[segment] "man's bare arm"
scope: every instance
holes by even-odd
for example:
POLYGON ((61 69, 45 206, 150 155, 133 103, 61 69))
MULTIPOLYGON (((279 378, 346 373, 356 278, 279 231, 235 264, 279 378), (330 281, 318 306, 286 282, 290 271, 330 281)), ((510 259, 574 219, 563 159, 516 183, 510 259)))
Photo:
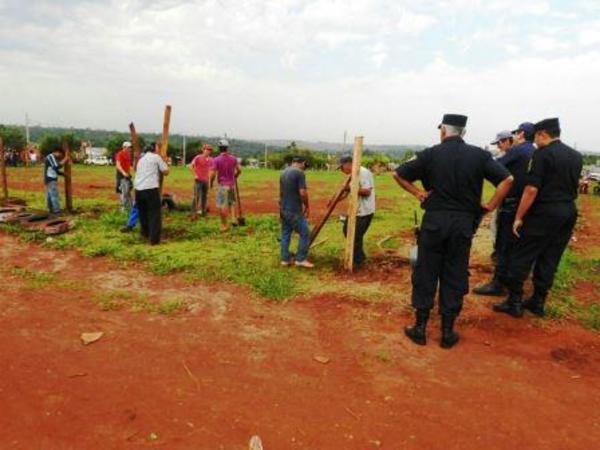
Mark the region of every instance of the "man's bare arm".
POLYGON ((495 210, 498 206, 504 199, 510 190, 512 186, 514 180, 514 176, 508 176, 497 186, 494 194, 490 200, 486 204, 482 205, 484 209, 491 212, 491 211, 495 210))
POLYGON ((304 215, 307 219, 309 216, 310 210, 309 203, 309 199, 308 190, 306 189, 299 189, 301 200, 304 206, 304 215))

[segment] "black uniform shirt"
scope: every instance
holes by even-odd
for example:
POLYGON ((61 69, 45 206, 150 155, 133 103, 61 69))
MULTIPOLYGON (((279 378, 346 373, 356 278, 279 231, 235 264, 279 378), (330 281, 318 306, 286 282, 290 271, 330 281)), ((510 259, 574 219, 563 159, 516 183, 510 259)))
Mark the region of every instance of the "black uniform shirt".
POLYGON ((532 143, 527 141, 513 147, 509 150, 501 157, 497 161, 509 170, 509 171, 514 178, 514 181, 505 201, 511 201, 518 202, 523 192, 526 183, 529 166, 529 163, 535 150, 535 148, 532 143))
POLYGON ((452 137, 445 139, 442 143, 419 152, 416 158, 401 165, 396 171, 399 176, 409 181, 421 180, 426 191, 433 191, 429 197, 423 202, 422 207, 427 211, 458 211, 467 212, 479 215, 481 211, 481 198, 483 186, 483 180, 486 179, 496 185, 502 181, 510 175, 507 169, 493 159, 490 153, 478 147, 466 144, 461 137, 452 137))
POLYGON ((570 211, 573 207, 573 202, 577 198, 579 181, 581 175, 583 162, 581 154, 558 140, 535 151, 531 163, 526 184, 538 188, 538 193, 534 203, 531 208, 531 213, 541 213, 560 214, 562 209, 570 211))

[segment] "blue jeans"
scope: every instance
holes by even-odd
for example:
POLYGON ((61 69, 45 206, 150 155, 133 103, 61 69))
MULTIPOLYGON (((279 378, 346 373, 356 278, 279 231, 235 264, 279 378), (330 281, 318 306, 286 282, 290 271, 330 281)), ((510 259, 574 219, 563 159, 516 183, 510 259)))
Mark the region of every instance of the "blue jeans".
POLYGON ((46 185, 47 187, 47 206, 50 213, 56 214, 60 213, 60 199, 58 187, 58 183, 57 179, 52 181, 48 181, 46 185))
POLYGON ((196 179, 194 187, 194 197, 192 201, 192 211, 200 211, 202 215, 205 215, 207 211, 207 196, 209 187, 209 183, 206 181, 201 181, 196 179))
POLYGON ((139 214, 138 209, 136 203, 133 203, 133 205, 130 211, 127 224, 127 227, 132 229, 137 225, 139 218, 139 214))
POLYGON ((280 215, 281 221, 281 261, 289 261, 290 257, 289 249, 292 233, 297 232, 300 238, 295 260, 299 262, 306 260, 309 248, 310 240, 310 232, 308 223, 301 213, 290 213, 282 211, 280 215))

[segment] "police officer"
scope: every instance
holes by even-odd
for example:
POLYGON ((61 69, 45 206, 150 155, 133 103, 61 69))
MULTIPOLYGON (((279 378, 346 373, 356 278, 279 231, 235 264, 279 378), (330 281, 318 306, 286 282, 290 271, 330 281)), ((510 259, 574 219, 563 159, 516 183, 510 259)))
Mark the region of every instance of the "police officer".
POLYGON ((522 317, 524 308, 541 317, 545 315, 544 307, 547 294, 553 283, 554 276, 561 257, 571 237, 577 218, 577 211, 575 203, 583 163, 581 154, 560 141, 561 130, 558 117, 543 120, 535 124, 535 143, 538 148, 533 155, 523 194, 514 220, 513 233, 519 237, 512 252, 507 281, 509 296, 504 302, 494 305, 494 311, 508 314, 514 317, 522 317), (533 266, 534 293, 531 298, 522 303, 523 283, 533 266))
POLYGON ((418 242, 418 258, 412 275, 412 304, 416 311, 416 322, 414 326, 405 328, 405 333, 415 344, 426 345, 426 326, 439 282, 439 308, 442 318, 442 332, 441 347, 450 348, 458 342, 459 336, 454 331, 454 322, 461 310, 464 296, 468 291, 468 269, 471 241, 482 214, 494 210, 510 190, 513 178, 506 169, 492 158, 491 154, 480 148, 466 144, 463 140, 467 119, 466 115, 446 114, 439 126, 441 143, 418 153, 414 159, 400 166, 394 176, 399 185, 418 199, 425 210, 418 242), (482 205, 481 199, 484 178, 498 187, 490 202, 482 205), (420 179, 425 190, 420 189, 412 183, 420 179))
POLYGON ((534 124, 525 122, 512 132, 506 131, 498 133, 495 141, 491 143, 495 145, 504 153, 497 161, 509 170, 514 179, 513 186, 499 208, 496 220, 495 261, 496 265, 493 279, 489 283, 475 288, 473 292, 478 295, 501 296, 506 294, 505 287, 510 255, 516 239, 512 231, 512 227, 517 209, 525 184, 529 163, 535 149, 533 144, 534 134, 534 124))

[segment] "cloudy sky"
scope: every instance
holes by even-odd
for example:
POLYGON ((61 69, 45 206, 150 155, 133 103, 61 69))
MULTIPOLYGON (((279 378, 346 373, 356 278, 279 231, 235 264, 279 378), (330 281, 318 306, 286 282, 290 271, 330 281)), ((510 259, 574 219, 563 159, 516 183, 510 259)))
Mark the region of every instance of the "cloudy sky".
POLYGON ((429 144, 435 141, 439 117, 445 112, 458 112, 470 115, 469 140, 484 145, 498 130, 515 127, 520 121, 560 116, 565 140, 587 150, 600 151, 600 135, 596 131, 600 101, 600 0, 585 0, 239 0, 0 0, 0 123, 22 123, 27 112, 34 124, 125 129, 132 119, 142 131, 159 131, 165 103, 173 104, 172 131, 214 135, 226 133, 231 137, 341 141, 345 129, 350 135, 363 134, 367 143, 429 144))

